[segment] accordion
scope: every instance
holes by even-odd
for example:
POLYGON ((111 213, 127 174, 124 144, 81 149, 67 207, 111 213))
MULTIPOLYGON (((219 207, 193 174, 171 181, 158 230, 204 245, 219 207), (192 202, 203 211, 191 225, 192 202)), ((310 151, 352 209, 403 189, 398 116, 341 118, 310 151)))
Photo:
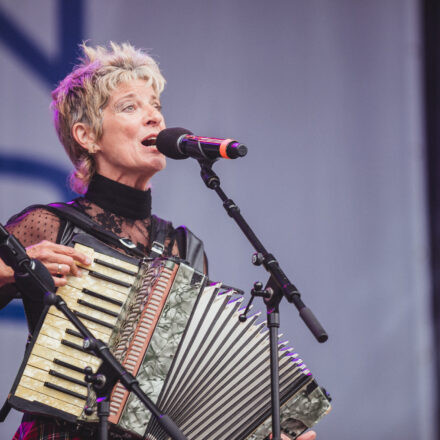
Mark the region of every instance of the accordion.
MULTIPOLYGON (((207 277, 177 259, 147 259, 140 261, 122 254, 86 234, 78 234, 74 239, 75 247, 92 258, 92 265, 82 268, 82 278, 69 277, 67 286, 59 288, 57 292, 94 335, 109 345, 112 352, 128 371, 135 376, 144 392, 153 400, 163 413, 169 414, 189 440, 264 439, 270 430, 271 405, 269 340, 268 331, 257 313, 243 323, 238 320, 243 300, 234 290, 221 288, 221 284, 209 284, 207 277)), ((90 366, 95 372, 102 362, 83 348, 83 340, 77 329, 52 305, 46 309, 35 331, 8 399, 9 404, 16 409, 45 416, 56 417, 72 423, 98 423, 97 414, 87 415, 84 407, 93 408, 96 402, 94 392, 84 380, 85 367, 90 366)), ((279 342, 281 430, 294 437, 313 425, 330 410, 329 397, 317 383, 297 353, 284 342, 279 342)), ((117 383, 111 394, 109 423, 118 438, 143 438, 153 440, 164 440, 169 438, 137 398, 117 383)))

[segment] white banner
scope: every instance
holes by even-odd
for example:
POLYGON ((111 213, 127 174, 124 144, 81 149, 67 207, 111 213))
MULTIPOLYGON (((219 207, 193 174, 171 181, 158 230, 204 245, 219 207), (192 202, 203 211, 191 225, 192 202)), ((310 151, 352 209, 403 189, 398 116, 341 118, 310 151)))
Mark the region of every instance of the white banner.
MULTIPOLYGON (((292 305, 282 302, 281 330, 334 398, 334 410, 318 426, 319 439, 408 440, 434 438, 431 322, 429 312, 428 258, 424 186, 424 158, 421 113, 420 42, 417 0, 401 0, 357 2, 341 0, 290 1, 226 0, 220 2, 156 0, 144 1, 110 1, 0 0, 0 221, 31 204, 67 200, 73 196, 64 183, 71 166, 53 130, 49 109, 50 92, 55 82, 74 65, 77 41, 90 38, 91 44, 128 41, 152 51, 168 81, 162 101, 168 126, 185 126, 197 135, 236 139, 250 147, 246 158, 215 165, 226 192, 236 203, 265 246, 278 258, 282 267, 328 331, 330 340, 320 346, 305 328, 292 305)), ((252 248, 224 211, 216 195, 203 186, 195 160, 169 162, 166 170, 154 179, 153 211, 177 225, 184 223, 206 242, 211 277, 248 291, 256 280, 266 281, 267 274, 251 265, 252 248)), ((5 399, 22 357, 26 333, 25 320, 14 317, 18 305, 10 305, 0 314, 1 397, 5 399)), ((0 428, 1 439, 11 438, 20 417, 16 412, 0 428)))

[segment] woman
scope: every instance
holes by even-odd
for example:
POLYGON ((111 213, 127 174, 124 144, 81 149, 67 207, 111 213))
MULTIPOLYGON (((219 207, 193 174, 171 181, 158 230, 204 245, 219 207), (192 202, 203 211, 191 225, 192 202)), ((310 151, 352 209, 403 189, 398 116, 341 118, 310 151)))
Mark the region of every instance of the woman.
MULTIPOLYGON (((52 94, 53 100, 52 105, 55 125, 59 138, 75 167, 71 180, 72 188, 83 195, 72 202, 71 206, 95 221, 100 227, 134 243, 147 256, 159 228, 163 231, 164 255, 186 257, 185 237, 169 223, 162 221, 151 215, 151 204, 150 179, 166 165, 165 157, 154 147, 157 134, 166 127, 160 105, 160 94, 164 87, 165 81, 153 59, 128 44, 118 45, 112 43, 110 48, 82 46, 84 57, 80 65, 62 81, 52 94)), ((57 287, 65 285, 67 275, 82 276, 77 264, 91 264, 87 256, 64 244, 72 225, 69 221, 44 207, 31 207, 13 218, 6 227, 23 243, 31 257, 41 260, 51 273, 57 287)), ((13 440, 44 439, 83 439, 91 437, 66 423, 25 415, 24 420, 13 440)), ((17 294, 12 271, 0 261, 0 304, 4 304, 17 294)), ((23 301, 31 334, 42 311, 43 304, 40 299, 24 296, 23 301)), ((316 435, 311 432, 301 436, 301 440, 312 440, 316 435)))

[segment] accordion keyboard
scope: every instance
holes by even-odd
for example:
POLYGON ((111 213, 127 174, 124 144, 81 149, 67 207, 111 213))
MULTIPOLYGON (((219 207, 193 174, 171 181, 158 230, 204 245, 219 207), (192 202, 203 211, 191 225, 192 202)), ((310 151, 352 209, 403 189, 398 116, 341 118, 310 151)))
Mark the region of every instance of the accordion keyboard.
MULTIPOLYGON (((83 339, 76 329, 53 305, 49 310, 40 329, 17 389, 15 395, 24 399, 41 403, 79 417, 82 413, 87 400, 87 385, 84 380, 84 368, 89 365, 95 372, 101 361, 83 349, 83 339)), ((96 337, 108 343, 114 327, 139 270, 137 266, 97 252, 86 246, 75 244, 78 250, 90 256, 93 264, 82 268, 82 277, 69 277, 67 285, 58 289, 57 293, 83 322, 96 337)))

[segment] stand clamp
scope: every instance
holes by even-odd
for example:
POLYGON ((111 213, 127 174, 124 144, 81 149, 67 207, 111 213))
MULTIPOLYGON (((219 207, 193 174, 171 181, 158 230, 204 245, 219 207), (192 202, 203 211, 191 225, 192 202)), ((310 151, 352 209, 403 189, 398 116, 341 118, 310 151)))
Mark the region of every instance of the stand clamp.
POLYGON ((263 285, 261 282, 257 281, 258 282, 255 282, 253 287, 251 290, 251 297, 246 307, 245 311, 241 314, 239 316, 239 321, 241 322, 245 322, 247 318, 247 315, 251 307, 253 301, 255 297, 261 297, 265 299, 270 299, 273 293, 273 291, 270 287, 267 289, 263 289, 263 285))

